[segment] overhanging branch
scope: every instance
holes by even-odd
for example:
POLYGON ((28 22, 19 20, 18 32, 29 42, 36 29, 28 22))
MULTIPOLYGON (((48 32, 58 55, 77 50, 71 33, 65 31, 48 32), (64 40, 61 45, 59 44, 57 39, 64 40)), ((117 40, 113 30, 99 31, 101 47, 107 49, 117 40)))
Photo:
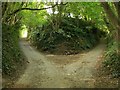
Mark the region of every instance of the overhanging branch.
POLYGON ((56 4, 50 7, 44 8, 37 9, 39 8, 21 8, 16 10, 9 14, 10 15, 16 14, 18 12, 24 10, 43 10, 51 8, 53 8, 59 4, 56 4))
MULTIPOLYGON (((17 13, 23 10, 43 10, 51 8, 53 8, 58 5, 60 4, 56 4, 50 7, 44 8, 37 9, 39 8, 21 8, 16 10, 9 14, 10 15, 16 14, 17 13)), ((64 5, 68 4, 66 3, 64 4, 62 5, 64 5)))

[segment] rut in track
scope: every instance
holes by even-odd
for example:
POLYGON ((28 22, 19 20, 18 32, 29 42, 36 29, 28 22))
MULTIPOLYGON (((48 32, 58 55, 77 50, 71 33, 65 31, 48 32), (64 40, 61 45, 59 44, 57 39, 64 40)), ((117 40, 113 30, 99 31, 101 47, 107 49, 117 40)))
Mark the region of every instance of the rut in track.
POLYGON ((103 53, 105 48, 104 44, 100 44, 90 51, 85 53, 73 55, 52 55, 48 54, 46 55, 39 52, 35 49, 29 45, 29 43, 24 40, 21 40, 20 42, 20 46, 25 55, 29 62, 24 74, 22 75, 21 76, 15 84, 14 87, 21 88, 71 88, 75 87, 82 88, 94 88, 95 78, 94 80, 95 66, 96 64, 99 60, 103 53))

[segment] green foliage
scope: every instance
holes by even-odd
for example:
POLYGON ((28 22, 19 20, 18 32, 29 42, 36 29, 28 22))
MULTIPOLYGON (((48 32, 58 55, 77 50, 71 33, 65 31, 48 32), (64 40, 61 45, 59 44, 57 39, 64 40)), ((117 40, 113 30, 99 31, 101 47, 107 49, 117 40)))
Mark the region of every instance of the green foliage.
MULTIPOLYGON (((45 22, 46 24, 46 19, 44 18, 46 18, 48 14, 47 14, 46 10, 41 11, 37 10, 39 11, 34 10, 36 11, 23 10, 25 11, 22 11, 19 13, 20 14, 18 15, 22 17, 21 22, 22 24, 27 26, 31 28, 35 28, 44 24, 45 22)), ((27 4, 27 8, 44 8, 44 4, 42 2, 38 3, 40 2, 30 2, 27 4)))
POLYGON ((81 49, 79 48, 85 49, 90 48, 94 46, 97 40, 99 41, 100 34, 100 30, 99 32, 98 28, 95 27, 93 23, 93 26, 91 22, 82 21, 84 20, 81 19, 77 19, 77 21, 76 23, 76 19, 72 18, 65 18, 62 23, 62 24, 61 28, 64 30, 66 38, 74 43, 72 45, 76 46, 74 47, 79 46, 78 48, 81 49))
POLYGON ((45 11, 41 12, 35 11, 22 11, 21 14, 22 18, 23 17, 21 21, 22 24, 28 26, 35 27, 45 23, 46 22, 44 18, 44 17, 46 13, 45 11))
POLYGON ((72 13, 74 17, 77 16, 83 17, 82 18, 87 20, 90 21, 94 22, 95 26, 96 26, 101 29, 105 30, 106 28, 105 23, 103 19, 104 15, 105 15, 103 11, 103 8, 102 8, 100 3, 98 2, 81 2, 83 3, 79 2, 74 2, 76 3, 71 2, 67 5, 66 10, 67 13, 72 13))
MULTIPOLYGON (((64 46, 69 46, 69 49, 74 50, 80 50, 80 51, 94 47, 99 41, 99 40, 101 36, 104 32, 105 29, 106 31, 105 24, 103 19, 104 13, 103 14, 103 9, 100 5, 100 3, 84 3, 78 2, 80 3, 69 3, 66 5, 61 6, 59 5, 52 9, 53 11, 58 11, 58 14, 48 14, 46 10, 40 11, 22 11, 21 14, 23 16, 22 20, 21 20, 24 26, 25 24, 28 29, 28 39, 36 46, 42 50, 46 50, 50 51, 56 49, 61 43, 65 43, 66 45, 64 46), (70 18, 72 17, 67 14, 73 14, 73 18, 70 18), (63 10, 59 10, 60 6, 63 10), (98 29, 99 28, 101 29, 98 29)), ((38 5, 39 4, 33 3, 29 3, 26 7, 39 8, 36 6, 40 6, 42 8, 46 5, 53 5, 53 3, 46 3, 48 4, 43 3, 38 5)))
POLYGON ((22 60, 21 55, 21 53, 19 49, 18 41, 19 37, 19 29, 18 31, 19 25, 16 24, 14 27, 12 24, 12 26, 3 24, 2 27, 3 32, 2 35, 2 45, 3 43, 2 48, 2 65, 3 73, 7 75, 12 75, 16 70, 17 64, 18 66, 20 62, 21 64, 21 58, 22 60))
POLYGON ((73 50, 74 53, 74 51, 78 51, 78 52, 83 50, 92 48, 94 46, 98 43, 102 33, 102 31, 101 31, 97 28, 90 22, 85 21, 81 19, 72 18, 68 17, 63 17, 60 27, 58 30, 52 30, 51 27, 52 27, 51 23, 47 23, 47 24, 43 26, 45 28, 37 28, 37 29, 32 31, 30 34, 31 37, 30 38, 31 40, 34 44, 36 46, 40 49, 44 51, 48 51, 53 52, 54 49, 57 49, 58 45, 62 44, 60 43, 64 43, 67 45, 64 45, 69 47, 67 48, 68 52, 72 50, 73 50), (76 23, 77 21, 77 25, 76 23))
POLYGON ((114 77, 120 77, 120 60, 119 62, 120 58, 120 54, 118 52, 118 47, 119 45, 120 47, 120 43, 118 46, 118 43, 118 42, 113 41, 109 43, 108 42, 108 47, 105 54, 105 61, 103 62, 105 67, 108 68, 108 69, 111 73, 113 76, 114 77))

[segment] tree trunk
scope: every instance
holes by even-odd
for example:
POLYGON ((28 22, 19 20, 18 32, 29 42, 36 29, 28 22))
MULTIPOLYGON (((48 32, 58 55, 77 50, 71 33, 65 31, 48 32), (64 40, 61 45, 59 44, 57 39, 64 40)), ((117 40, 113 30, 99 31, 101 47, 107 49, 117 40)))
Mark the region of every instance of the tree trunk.
POLYGON ((107 2, 101 2, 101 4, 103 7, 106 13, 106 14, 114 27, 118 30, 120 30, 120 22, 119 18, 117 18, 110 7, 107 2))
MULTIPOLYGON (((119 15, 117 16, 119 17, 117 17, 110 7, 108 3, 106 2, 101 2, 102 7, 103 5, 104 11, 105 11, 107 16, 108 16, 109 21, 110 19, 111 26, 112 24, 115 29, 114 37, 115 41, 119 43, 120 41, 120 35, 119 37, 120 33, 120 22, 119 15)), ((115 6, 118 14, 120 14, 120 10, 119 12, 120 8, 119 10, 120 6, 118 6, 118 3, 114 3, 115 6)), ((118 46, 118 51, 120 51, 120 49, 118 46)))
POLYGON ((7 2, 2 2, 2 17, 3 17, 7 8, 7 2))

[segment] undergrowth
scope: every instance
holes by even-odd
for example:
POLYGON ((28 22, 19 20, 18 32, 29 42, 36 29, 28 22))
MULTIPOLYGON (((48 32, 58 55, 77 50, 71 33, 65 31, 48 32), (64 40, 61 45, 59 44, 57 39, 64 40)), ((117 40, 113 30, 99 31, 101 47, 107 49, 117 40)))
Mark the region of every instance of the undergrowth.
POLYGON ((3 75, 6 75, 11 76, 15 74, 18 68, 18 66, 22 65, 23 63, 23 59, 19 46, 18 42, 19 40, 19 29, 18 31, 19 25, 15 24, 17 25, 13 26, 3 24, 2 27, 2 67, 3 75))
MULTIPOLYGON (((99 41, 101 36, 106 34, 102 31, 95 27, 95 25, 91 22, 85 21, 81 19, 78 19, 78 23, 76 23, 76 19, 74 18, 67 17, 63 17, 61 24, 58 30, 52 30, 52 26, 51 23, 46 23, 48 24, 44 25, 44 28, 39 28, 35 30, 33 30, 29 33, 30 35, 30 39, 37 48, 43 51, 50 51, 48 52, 53 53, 55 52, 56 54, 56 49, 59 49, 61 44, 62 45, 64 46, 64 52, 66 52, 65 54, 72 54, 75 52, 76 53, 82 52, 80 51, 84 50, 89 49, 95 46, 99 41)), ((63 51, 62 53, 59 54, 64 54, 63 51)))
POLYGON ((110 41, 107 45, 107 49, 105 55, 105 61, 103 63, 104 65, 108 70, 112 76, 116 78, 120 77, 120 60, 119 62, 120 58, 120 53, 118 53, 118 48, 120 48, 120 43, 116 42, 113 40, 114 41, 110 41))

